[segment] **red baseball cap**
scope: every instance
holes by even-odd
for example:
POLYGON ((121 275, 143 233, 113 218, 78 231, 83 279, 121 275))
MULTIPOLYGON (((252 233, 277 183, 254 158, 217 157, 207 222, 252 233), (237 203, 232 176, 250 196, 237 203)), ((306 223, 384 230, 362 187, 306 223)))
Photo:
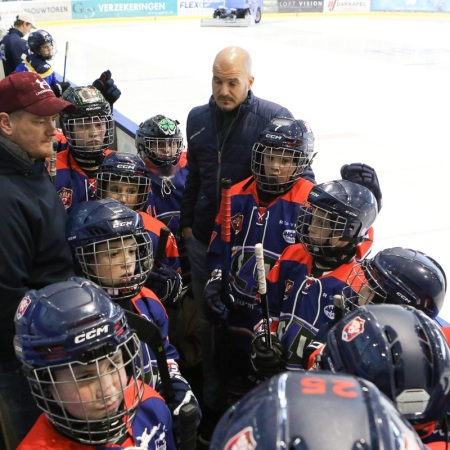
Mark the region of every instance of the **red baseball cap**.
POLYGON ((11 74, 0 81, 0 112, 11 113, 17 111, 23 110, 39 116, 52 116, 62 111, 69 113, 75 113, 76 109, 75 105, 56 96, 45 80, 35 73, 29 72, 19 72, 11 74))

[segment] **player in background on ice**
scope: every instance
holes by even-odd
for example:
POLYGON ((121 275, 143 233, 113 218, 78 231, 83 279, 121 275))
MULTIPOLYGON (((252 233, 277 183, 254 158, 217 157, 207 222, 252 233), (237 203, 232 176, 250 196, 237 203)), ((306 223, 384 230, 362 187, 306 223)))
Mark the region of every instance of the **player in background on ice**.
MULTIPOLYGON (((140 215, 116 200, 106 199, 84 202, 74 207, 69 216, 67 227, 67 236, 76 263, 81 275, 105 289, 112 299, 124 308, 136 313, 155 323, 159 328, 163 342, 175 397, 169 406, 174 414, 174 431, 179 432, 178 412, 181 405, 189 403, 198 408, 198 403, 189 385, 181 375, 176 361, 178 357, 177 351, 168 341, 168 318, 165 308, 154 292, 145 286, 148 277, 153 265, 153 252, 151 238, 145 229, 140 215)), ((156 357, 151 349, 144 343, 142 350, 146 380, 159 390, 159 384, 156 357)))
POLYGON ((315 357, 313 369, 341 372, 361 377, 373 382, 382 392, 392 400, 398 410, 414 427, 423 441, 431 448, 447 448, 449 427, 448 416, 450 409, 450 392, 448 388, 450 381, 450 349, 438 323, 414 307, 396 304, 375 304, 362 306, 349 313, 330 329, 321 352, 315 357))
POLYGON ((183 276, 187 276, 190 271, 183 239, 179 231, 180 207, 188 170, 186 153, 184 149, 184 142, 182 133, 179 127, 179 122, 164 115, 156 115, 141 123, 135 137, 135 143, 138 154, 146 164, 151 180, 151 192, 144 210, 164 223, 176 237, 181 260, 182 272, 183 276))
POLYGON ((65 81, 58 82, 56 75, 49 61, 53 59, 57 53, 56 44, 51 34, 44 30, 40 29, 30 33, 27 39, 30 52, 14 70, 16 72, 32 72, 36 73, 47 82, 57 97, 61 97, 65 91, 70 85, 70 83, 65 81))
POLYGON ((96 173, 105 156, 113 151, 109 149, 114 140, 114 121, 110 104, 100 91, 92 86, 83 86, 81 87, 70 87, 63 93, 63 98, 77 106, 77 112, 69 114, 60 114, 60 121, 62 130, 56 138, 58 142, 55 146, 58 150, 56 157, 56 173, 55 186, 67 211, 80 202, 95 199, 96 173), (68 143, 68 148, 63 149, 68 143))
POLYGON ((304 349, 312 341, 322 326, 333 321, 335 315, 334 296, 341 293, 356 262, 357 248, 367 239, 367 233, 377 217, 377 202, 371 191, 363 186, 344 180, 336 180, 314 186, 299 212, 296 229, 298 243, 290 246, 285 250, 267 276, 267 299, 269 307, 272 347, 268 348, 262 322, 254 329, 257 334, 252 343, 251 362, 257 373, 267 377, 284 370, 303 370, 302 358, 304 349))
POLYGON ((113 303, 105 291, 90 281, 75 276, 67 281, 55 283, 39 290, 28 291, 20 304, 15 317, 16 334, 14 344, 17 357, 27 378, 36 403, 43 412, 32 429, 19 446, 20 450, 41 450, 119 448, 176 450, 172 429, 172 420, 170 412, 162 397, 145 382, 139 340, 128 324, 123 309, 113 303))
MULTIPOLYGON (((97 184, 96 196, 101 199, 111 198, 119 201, 140 214, 145 228, 150 234, 155 252, 158 247, 160 232, 161 228, 165 227, 165 224, 143 211, 151 188, 149 173, 143 161, 138 155, 122 152, 113 152, 105 157, 96 174, 97 184)), ((149 275, 146 285, 155 292, 160 300, 167 306, 176 302, 182 290, 182 282, 180 274, 180 265, 177 244, 174 236, 171 232, 167 240, 164 259, 154 266, 149 275)))
POLYGON ((289 372, 274 377, 258 386, 227 411, 221 419, 214 431, 209 449, 214 450, 251 449, 266 450, 283 450, 287 449, 316 450, 335 449, 344 450, 404 450, 425 450, 424 446, 412 427, 395 408, 389 400, 369 381, 344 374, 302 372, 300 373, 289 372))

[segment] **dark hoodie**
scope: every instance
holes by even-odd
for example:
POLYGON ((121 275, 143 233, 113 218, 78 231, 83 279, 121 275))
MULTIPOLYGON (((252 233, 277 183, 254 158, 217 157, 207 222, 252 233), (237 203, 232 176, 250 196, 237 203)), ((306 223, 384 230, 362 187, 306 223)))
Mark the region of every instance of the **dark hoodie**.
POLYGON ((73 275, 72 258, 65 235, 65 224, 67 216, 64 207, 49 178, 43 160, 32 161, 26 153, 15 144, 0 136, 0 343, 0 364, 15 361, 13 346, 15 312, 25 292, 30 289, 39 289, 49 284, 64 280, 73 275))

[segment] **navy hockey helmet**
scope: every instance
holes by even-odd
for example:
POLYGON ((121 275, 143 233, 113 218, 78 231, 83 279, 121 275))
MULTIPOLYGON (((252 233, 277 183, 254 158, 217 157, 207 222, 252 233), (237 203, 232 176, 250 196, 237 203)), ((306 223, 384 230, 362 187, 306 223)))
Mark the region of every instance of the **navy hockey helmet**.
POLYGON ((146 281, 153 264, 153 251, 151 237, 145 229, 140 214, 127 207, 118 201, 111 199, 85 201, 75 206, 70 212, 67 224, 67 236, 75 260, 84 276, 98 284, 106 290, 114 300, 125 300, 134 297, 140 290, 146 281))
POLYGON ((74 87, 70 86, 62 95, 63 99, 70 102, 76 106, 76 113, 60 112, 60 120, 63 131, 72 152, 75 158, 82 168, 97 167, 101 162, 103 158, 104 152, 113 142, 114 138, 114 122, 110 105, 99 90, 92 86, 84 86, 74 87))
POLYGON ((421 251, 399 247, 394 247, 379 251, 373 258, 361 261, 354 269, 348 280, 349 288, 344 289, 343 296, 347 301, 357 305, 372 303, 384 303, 405 304, 417 308, 433 318, 437 317, 442 308, 446 293, 447 283, 445 272, 438 262, 421 251))
POLYGON ((58 431, 71 439, 85 444, 96 445, 115 441, 125 434, 135 415, 143 394, 143 370, 140 364, 140 342, 127 323, 123 309, 113 303, 105 291, 90 281, 77 277, 73 277, 66 281, 52 284, 41 289, 27 292, 20 304, 15 315, 16 335, 13 342, 17 357, 21 362, 36 402, 58 431), (103 398, 77 403, 73 398, 83 398, 79 388, 85 383, 105 384, 102 378, 106 374, 115 387, 114 396, 105 393, 103 398), (76 393, 69 398, 63 392, 68 389, 76 393), (113 400, 118 404, 113 411, 110 405, 113 400), (108 366, 108 371, 100 370, 101 365, 108 366), (126 408, 123 400, 126 394, 126 408))
POLYGON ((27 40, 30 50, 35 54, 46 60, 51 60, 56 54, 56 47, 55 43, 51 34, 44 30, 40 29, 30 33, 27 40), (41 49, 41 47, 48 44, 52 48, 46 49, 41 49))
POLYGON ((211 440, 210 450, 230 450, 238 448, 266 450, 315 450, 334 449, 369 450, 373 449, 400 450, 406 448, 425 449, 412 427, 396 410, 392 404, 371 382, 358 378, 342 374, 333 374, 329 372, 287 372, 275 376, 257 386, 224 414, 216 427, 211 440))
POLYGON ((151 182, 149 173, 144 162, 138 155, 124 152, 112 152, 105 157, 96 174, 97 182, 96 196, 101 199, 112 198, 120 201, 137 212, 144 209, 151 187, 151 182))
POLYGON ((259 190, 272 194, 280 194, 287 191, 311 164, 314 156, 314 135, 308 123, 302 120, 297 120, 289 118, 274 118, 261 133, 257 142, 253 145, 251 165, 251 169, 259 190))
POLYGON ((337 246, 339 241, 348 242, 356 245, 366 239, 366 233, 377 217, 377 203, 375 197, 369 189, 361 185, 345 180, 336 180, 316 185, 311 190, 307 200, 300 206, 296 232, 299 241, 309 253, 315 256, 330 256, 334 251, 338 251, 337 246))
POLYGON ((448 411, 450 404, 450 349, 438 324, 419 310, 405 305, 382 304, 363 306, 352 311, 331 328, 327 335, 325 346, 318 360, 318 365, 320 369, 342 372, 364 378, 372 382, 389 398, 393 401, 397 408, 409 421, 415 425, 441 420, 448 411))
POLYGON ((156 115, 141 123, 135 137, 135 144, 139 154, 144 159, 148 159, 155 167, 168 168, 174 166, 179 162, 184 145, 182 133, 180 129, 178 120, 174 120, 162 115, 156 115))

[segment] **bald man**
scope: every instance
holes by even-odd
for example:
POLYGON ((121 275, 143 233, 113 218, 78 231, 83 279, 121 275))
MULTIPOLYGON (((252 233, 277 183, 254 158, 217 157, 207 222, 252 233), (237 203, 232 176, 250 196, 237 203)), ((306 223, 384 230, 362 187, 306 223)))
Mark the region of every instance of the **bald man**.
POLYGON ((203 421, 200 431, 200 442, 206 446, 214 425, 225 408, 225 388, 223 374, 219 372, 213 363, 214 355, 212 327, 203 316, 203 294, 204 288, 211 275, 208 269, 206 257, 207 249, 220 204, 221 192, 220 179, 229 178, 234 184, 251 176, 251 154, 253 145, 268 122, 275 117, 293 117, 289 110, 275 103, 256 97, 251 90, 254 82, 251 56, 246 50, 233 46, 225 48, 218 53, 212 66, 212 95, 207 104, 195 107, 189 112, 187 120, 187 142, 188 174, 181 206, 180 229, 185 242, 191 268, 193 290, 202 323, 200 340, 202 344, 203 370, 203 421))

